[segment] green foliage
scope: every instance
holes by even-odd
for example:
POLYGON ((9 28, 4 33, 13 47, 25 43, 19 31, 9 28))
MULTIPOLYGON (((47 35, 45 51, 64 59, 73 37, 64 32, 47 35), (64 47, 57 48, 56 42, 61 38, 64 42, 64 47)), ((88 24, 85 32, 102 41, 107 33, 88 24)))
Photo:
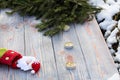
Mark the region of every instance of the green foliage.
POLYGON ((88 4, 87 0, 0 0, 0 6, 1 10, 3 8, 10 8, 14 11, 10 12, 7 12, 7 14, 14 14, 12 13, 17 12, 22 16, 28 15, 31 16, 36 16, 36 19, 40 19, 40 18, 42 19, 42 23, 39 24, 35 27, 40 31, 46 30, 45 31, 44 35, 52 36, 59 32, 63 31, 65 25, 67 24, 74 23, 79 23, 77 22, 81 23, 85 21, 89 16, 90 15, 100 10, 101 9, 98 9, 94 7, 89 4, 88 4))

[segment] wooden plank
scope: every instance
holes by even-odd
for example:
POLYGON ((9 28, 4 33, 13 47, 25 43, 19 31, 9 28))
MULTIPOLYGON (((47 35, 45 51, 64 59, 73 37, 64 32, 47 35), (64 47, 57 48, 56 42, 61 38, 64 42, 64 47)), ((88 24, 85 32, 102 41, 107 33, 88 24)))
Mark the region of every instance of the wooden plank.
POLYGON ((41 64, 41 70, 36 75, 32 75, 31 76, 30 71, 26 72, 19 70, 15 70, 8 67, 0 64, 0 75, 4 76, 0 76, 0 80, 106 80, 117 72, 117 71, 114 65, 112 58, 101 33, 97 23, 95 19, 94 20, 90 22, 86 22, 84 25, 76 24, 71 25, 71 27, 70 31, 66 32, 64 32, 51 38, 43 36, 42 33, 37 32, 37 29, 33 28, 35 27, 35 24, 39 23, 32 17, 30 18, 26 17, 24 18, 20 17, 16 14, 12 15, 14 16, 9 17, 5 14, 5 10, 0 13, 0 36, 2 36, 0 39, 0 48, 5 47, 9 49, 12 49, 19 52, 24 55, 29 56, 34 56, 40 60, 41 64), (74 70, 67 70, 65 65, 67 60, 66 59, 67 55, 68 57, 69 55, 73 57, 76 64, 76 69, 74 70), (74 48, 70 50, 66 49, 64 49, 64 43, 69 41, 73 42, 74 46, 74 48))
POLYGON ((100 30, 98 25, 95 19, 93 21, 87 22, 86 23, 82 25, 78 24, 76 25, 75 23, 75 28, 78 36, 80 45, 86 61, 86 63, 88 67, 88 71, 90 72, 91 80, 107 80, 108 78, 116 73, 117 73, 117 68, 116 70, 115 65, 108 49, 108 47, 107 47, 103 37, 100 30))
POLYGON ((37 29, 35 29, 36 22, 37 23, 39 22, 34 19, 35 18, 30 17, 32 18, 26 18, 28 17, 24 18, 25 25, 24 23, 25 29, 25 50, 26 48, 25 52, 27 56, 34 56, 40 60, 41 64, 41 68, 40 72, 36 75, 34 75, 34 76, 29 73, 27 75, 27 79, 30 80, 58 80, 55 60, 54 58, 54 54, 52 46, 51 38, 43 36, 42 33, 38 32, 37 29))
MULTIPOLYGON (((12 15, 14 16, 9 16, 5 14, 5 11, 10 11, 8 10, 4 10, 4 11, 2 10, 0 14, 0 37, 1 35, 0 40, 0 48, 6 48, 14 50, 19 52, 24 55, 24 31, 23 22, 23 18, 18 16, 17 14, 12 15)), ((19 70, 15 70, 8 67, 4 65, 1 65, 0 63, 0 73, 1 77, 0 75, 0 80, 25 80, 26 73, 18 69, 19 70)))
POLYGON ((83 54, 81 50, 81 46, 80 48, 79 43, 74 27, 74 25, 71 25, 71 27, 70 31, 62 33, 59 35, 55 35, 57 36, 53 37, 53 43, 55 52, 55 56, 57 64, 57 67, 59 75, 59 80, 91 80, 90 75, 89 76, 90 72, 88 72, 88 68, 87 68, 85 59, 84 58, 83 54), (67 56, 69 55, 73 56, 74 60, 76 64, 76 68, 75 70, 71 70, 71 71, 66 69, 65 62, 66 64, 66 56, 67 56), (64 49, 64 46, 65 42, 69 42, 69 41, 73 43, 74 44, 74 48, 70 50, 66 49, 64 49), (63 52, 61 55, 62 50, 63 52))

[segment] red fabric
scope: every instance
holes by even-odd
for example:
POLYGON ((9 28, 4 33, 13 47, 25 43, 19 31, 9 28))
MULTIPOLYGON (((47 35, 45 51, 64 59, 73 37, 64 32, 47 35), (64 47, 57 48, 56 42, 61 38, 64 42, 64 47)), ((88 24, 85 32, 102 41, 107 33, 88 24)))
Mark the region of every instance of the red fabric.
POLYGON ((18 69, 17 64, 16 62, 13 62, 11 66, 12 68, 17 69, 18 69))
POLYGON ((21 54, 17 52, 11 50, 7 50, 9 51, 6 51, 2 57, 0 59, 0 63, 8 65, 13 67, 14 68, 18 67, 15 65, 18 63, 16 63, 18 59, 22 58, 21 54), (6 58, 7 58, 7 59, 6 60, 6 58))
POLYGON ((32 64, 32 68, 35 72, 35 73, 39 71, 40 67, 40 63, 39 62, 35 62, 33 63, 32 64))

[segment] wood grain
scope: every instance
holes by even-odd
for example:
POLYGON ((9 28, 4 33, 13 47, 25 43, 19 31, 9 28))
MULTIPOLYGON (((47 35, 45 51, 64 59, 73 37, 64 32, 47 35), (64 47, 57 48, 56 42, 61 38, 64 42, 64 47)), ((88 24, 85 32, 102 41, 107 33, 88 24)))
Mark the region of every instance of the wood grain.
POLYGON ((117 70, 114 63, 107 46, 102 35, 99 27, 95 19, 93 21, 87 22, 83 24, 70 24, 71 29, 67 32, 64 32, 57 35, 53 37, 46 37, 42 35, 42 32, 38 32, 35 26, 38 23, 40 23, 40 20, 36 21, 34 17, 21 17, 17 14, 15 14, 11 16, 6 15, 5 12, 10 10, 3 10, 1 11, 0 12, 0 48, 6 48, 14 50, 21 53, 22 55, 27 56, 33 56, 37 58, 41 63, 41 68, 39 72, 37 74, 33 75, 29 71, 25 72, 18 69, 16 70, 4 65, 0 64, 0 76, 0 80, 106 80, 117 72, 117 70), (72 56, 73 60, 73 61, 76 65, 76 69, 74 70, 67 70, 66 68, 67 56, 72 56), (73 49, 65 49, 64 46, 65 42, 72 42, 74 45, 73 49))
MULTIPOLYGON (((0 40, 0 48, 6 48, 14 50, 18 52, 19 52, 24 55, 24 29, 23 22, 23 18, 18 16, 19 15, 15 14, 12 16, 10 16, 10 17, 5 14, 5 11, 9 11, 7 10, 3 11, 1 11, 0 18, 0 37, 1 35, 0 40)), ((1 77, 0 75, 0 80, 24 80, 25 76, 26 78, 26 73, 25 73, 22 71, 18 69, 18 70, 11 69, 10 67, 3 65, 0 64, 1 67, 2 65, 2 68, 0 68, 0 73, 1 77)))
POLYGON ((88 67, 88 71, 90 72, 91 80, 107 80, 107 78, 114 74, 116 72, 117 72, 112 58, 108 49, 105 42, 100 30, 97 23, 95 19, 93 21, 84 23, 83 25, 78 24, 76 25, 75 23, 75 28, 78 36, 80 45, 83 52, 84 56, 86 60, 86 63, 88 67))
POLYGON ((39 59, 41 63, 41 69, 39 73, 34 77, 30 75, 30 72, 28 75, 27 79, 30 80, 35 80, 33 79, 38 80, 58 80, 56 67, 55 63, 54 54, 52 46, 51 38, 42 36, 42 33, 40 33, 36 30, 38 29, 35 29, 35 24, 39 23, 34 18, 30 17, 32 18, 26 18, 28 17, 24 18, 25 25, 24 23, 25 29, 25 47, 26 51, 25 52, 27 56, 33 56, 39 59))
POLYGON ((56 60, 57 64, 58 72, 60 80, 89 80, 90 78, 89 72, 88 72, 86 64, 86 61, 85 61, 80 47, 79 44, 78 38, 77 38, 75 30, 73 25, 71 25, 71 28, 69 32, 65 32, 60 34, 59 37, 57 34, 54 38, 53 36, 53 42, 55 53, 56 60), (66 56, 67 56, 69 55, 73 56, 73 59, 76 65, 76 70, 72 70, 70 71, 66 69, 65 63, 67 62, 66 60, 66 56), (69 50, 68 49, 64 49, 64 46, 65 42, 69 42, 69 41, 73 43, 74 45, 73 49, 69 50), (60 54, 61 51, 64 51, 64 54, 60 54))

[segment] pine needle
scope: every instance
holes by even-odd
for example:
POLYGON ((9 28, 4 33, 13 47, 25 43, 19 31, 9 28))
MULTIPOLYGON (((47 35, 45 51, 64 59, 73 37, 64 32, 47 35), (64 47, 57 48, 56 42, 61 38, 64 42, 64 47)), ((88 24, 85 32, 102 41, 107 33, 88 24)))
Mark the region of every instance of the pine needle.
POLYGON ((45 29, 45 31, 44 35, 48 36, 52 36, 62 31, 63 31, 64 27, 66 24, 75 23, 81 23, 85 21, 89 16, 99 11, 101 9, 95 8, 96 7, 90 5, 87 1, 88 0, 0 0, 0 9, 8 8, 12 9, 12 12, 7 12, 8 15, 9 13, 9 15, 14 13, 17 12, 22 16, 27 16, 25 15, 34 16, 37 18, 35 19, 40 19, 40 18, 45 21, 41 21, 43 22, 37 25, 36 24, 36 29, 37 27, 39 31, 44 31, 45 29))

